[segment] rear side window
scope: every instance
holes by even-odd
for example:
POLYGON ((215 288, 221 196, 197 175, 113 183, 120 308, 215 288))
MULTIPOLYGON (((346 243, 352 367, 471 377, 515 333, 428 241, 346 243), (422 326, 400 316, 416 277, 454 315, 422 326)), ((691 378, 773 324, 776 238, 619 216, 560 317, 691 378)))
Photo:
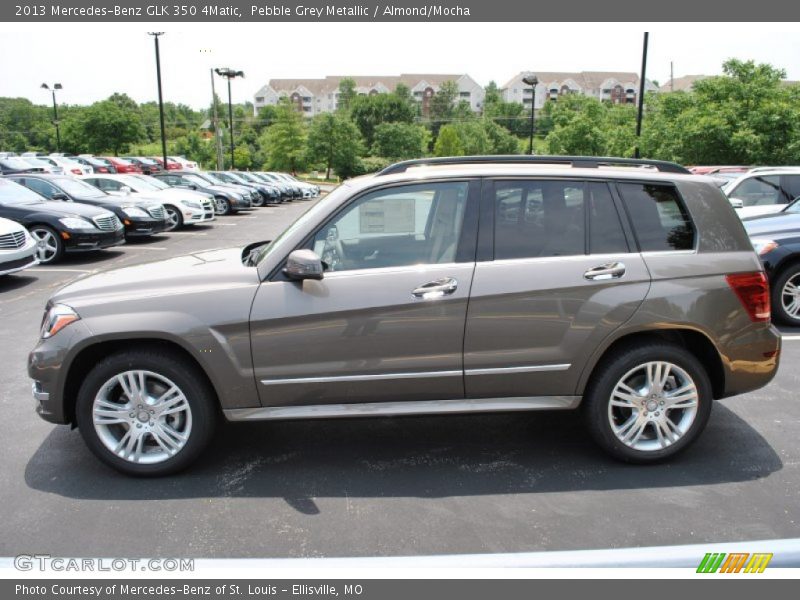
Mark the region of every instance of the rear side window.
POLYGON ((619 183, 618 188, 622 196, 624 204, 630 218, 638 241, 642 251, 691 250, 694 246, 694 227, 674 187, 661 184, 619 183))
POLYGON ((589 251, 593 254, 620 253, 627 253, 629 249, 616 207, 607 184, 602 182, 592 182, 588 184, 589 196, 589 251))
POLYGON ((529 180, 525 181, 499 181, 495 183, 495 259, 507 259, 578 255, 585 254, 584 182, 529 180))

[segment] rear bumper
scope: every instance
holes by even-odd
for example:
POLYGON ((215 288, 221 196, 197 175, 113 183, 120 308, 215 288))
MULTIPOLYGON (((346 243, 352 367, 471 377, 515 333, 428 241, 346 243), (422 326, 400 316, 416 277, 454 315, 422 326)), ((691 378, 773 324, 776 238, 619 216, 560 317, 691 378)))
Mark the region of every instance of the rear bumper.
POLYGON ((766 386, 774 378, 779 366, 782 341, 780 332, 771 324, 769 327, 753 328, 746 330, 726 343, 722 355, 723 365, 725 372, 725 387, 723 397, 728 397, 756 390, 766 386))

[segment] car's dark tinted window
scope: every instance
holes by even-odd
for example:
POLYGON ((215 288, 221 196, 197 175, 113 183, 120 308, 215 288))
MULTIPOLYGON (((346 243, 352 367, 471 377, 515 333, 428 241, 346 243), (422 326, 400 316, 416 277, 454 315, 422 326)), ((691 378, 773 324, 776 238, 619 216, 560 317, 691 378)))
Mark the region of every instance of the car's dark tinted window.
POLYGON ((53 197, 59 190, 49 183, 42 180, 30 178, 19 180, 27 187, 49 199, 53 197))
POLYGON ((499 181, 495 183, 495 260, 505 259, 578 255, 585 252, 584 183, 579 182, 537 180, 499 181))
POLYGON ((788 199, 793 200, 800 197, 800 175, 784 175, 783 178, 783 186, 785 190, 788 195, 788 199))
POLYGON ((627 253, 629 249, 613 199, 607 184, 600 182, 592 182, 588 184, 589 196, 589 246, 591 254, 610 253, 627 253))
POLYGON ((619 183, 618 186, 642 251, 688 250, 694 247, 694 228, 686 210, 683 206, 675 188, 669 185, 634 183, 619 183))

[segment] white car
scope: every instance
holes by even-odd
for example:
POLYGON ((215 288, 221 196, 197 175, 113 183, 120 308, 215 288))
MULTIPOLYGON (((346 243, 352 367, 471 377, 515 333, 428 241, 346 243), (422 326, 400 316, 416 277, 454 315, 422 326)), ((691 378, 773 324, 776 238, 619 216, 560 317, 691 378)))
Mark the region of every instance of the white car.
POLYGON ((38 264, 37 253, 37 242, 21 224, 8 219, 0 218, 0 276, 11 274, 38 264))
POLYGON ((52 155, 43 158, 48 159, 64 169, 65 174, 78 176, 85 175, 90 175, 94 173, 94 169, 91 167, 80 163, 67 157, 52 155))
POLYGON ((787 205, 800 196, 800 168, 794 167, 780 167, 768 168, 761 167, 751 170, 730 182, 722 188, 739 216, 743 218, 780 212, 787 205))
POLYGON ((182 170, 199 171, 199 166, 195 161, 190 161, 184 157, 180 156, 167 156, 168 160, 171 160, 181 165, 182 170))
POLYGON ((145 175, 123 174, 95 174, 81 178, 86 182, 112 195, 119 196, 135 195, 155 200, 164 205, 169 223, 167 231, 171 231, 186 225, 209 222, 215 220, 214 203, 213 196, 202 192, 172 187, 155 178, 145 175))

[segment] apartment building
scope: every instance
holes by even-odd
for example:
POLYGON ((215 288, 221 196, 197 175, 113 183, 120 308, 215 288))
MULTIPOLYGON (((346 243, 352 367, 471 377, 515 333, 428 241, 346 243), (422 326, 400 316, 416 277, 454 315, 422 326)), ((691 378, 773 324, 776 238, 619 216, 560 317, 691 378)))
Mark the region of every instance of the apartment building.
POLYGON ((467 74, 402 74, 385 76, 329 76, 317 79, 272 79, 256 92, 254 99, 255 111, 264 106, 277 104, 281 98, 289 98, 305 116, 312 117, 318 114, 336 110, 339 102, 339 86, 341 81, 346 78, 354 80, 356 84, 356 92, 360 95, 370 95, 394 92, 398 84, 403 84, 409 88, 414 99, 420 103, 422 114, 427 116, 431 99, 445 81, 454 81, 458 87, 459 99, 467 101, 474 112, 481 112, 485 95, 483 88, 467 74))
MULTIPOLYGON (((547 101, 557 101, 559 97, 569 94, 581 94, 614 103, 636 103, 639 90, 639 75, 633 72, 605 72, 584 71, 580 72, 535 72, 539 82, 536 86, 535 101, 536 110, 541 109, 547 101)), ((531 86, 522 81, 528 72, 520 72, 500 88, 503 99, 508 102, 522 103, 526 108, 530 108, 533 94, 531 86)), ((659 91, 650 80, 645 80, 645 91, 659 91)))

